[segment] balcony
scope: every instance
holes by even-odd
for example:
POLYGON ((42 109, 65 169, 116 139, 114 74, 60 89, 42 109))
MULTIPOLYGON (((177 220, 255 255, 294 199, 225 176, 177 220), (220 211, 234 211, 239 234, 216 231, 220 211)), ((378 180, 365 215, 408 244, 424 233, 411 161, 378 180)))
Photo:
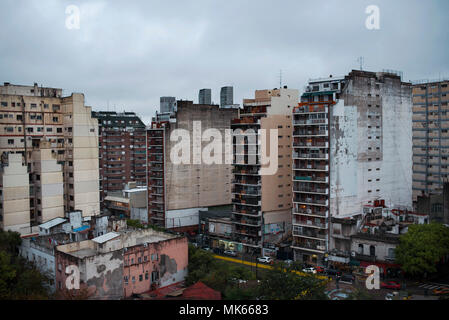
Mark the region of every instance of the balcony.
POLYGON ((320 130, 316 129, 318 130, 295 130, 293 134, 293 137, 301 137, 318 136, 329 136, 329 134, 328 130, 320 130))
POLYGON ((317 232, 317 230, 307 229, 305 229, 301 227, 294 227, 292 233, 293 236, 298 237, 302 237, 316 239, 326 240, 327 237, 326 232, 317 232))
POLYGON ((293 202, 295 203, 307 205, 316 206, 326 206, 326 208, 329 204, 329 200, 327 199, 306 198, 298 197, 294 197, 293 202))
POLYGON ((247 199, 233 198, 232 201, 233 204, 237 204, 243 206, 250 206, 254 207, 261 206, 261 201, 256 201, 251 199, 247 199))
POLYGON ((322 171, 326 172, 329 171, 329 166, 327 165, 293 165, 293 170, 313 171, 322 171))
POLYGON ((314 148, 329 148, 329 143, 327 142, 310 142, 294 141, 293 146, 295 148, 303 149, 314 148))
POLYGON ((259 170, 249 169, 242 169, 234 168, 232 172, 233 172, 234 175, 260 175, 260 174, 259 170))
POLYGON ((311 187, 312 184, 302 184, 294 183, 293 190, 293 192, 301 193, 320 194, 328 195, 329 193, 329 189, 327 188, 311 187))
POLYGON ((328 113, 328 107, 323 105, 306 105, 304 106, 300 106, 294 109, 294 114, 299 114, 318 113, 328 113))
POLYGON ((303 153, 293 152, 292 154, 292 158, 295 159, 313 159, 328 160, 329 158, 329 154, 327 153, 303 153))
POLYGON ((308 176, 295 176, 293 177, 293 181, 300 181, 312 183, 328 183, 329 181, 329 177, 327 176, 310 176, 306 175, 308 176))
POLYGON ((255 227, 261 227, 261 222, 258 218, 258 220, 252 219, 242 219, 238 220, 233 220, 233 223, 239 225, 255 227))
POLYGON ((293 225, 296 226, 301 227, 305 227, 321 229, 328 229, 328 223, 317 222, 312 220, 299 220, 293 219, 293 225))
POLYGON ((232 188, 232 194, 238 194, 244 196, 261 196, 261 190, 258 188, 246 188, 236 187, 232 188))
POLYGON ((328 119, 309 119, 305 120, 293 120, 293 125, 299 126, 318 125, 327 125, 328 123, 328 119))
POLYGON ((294 239, 292 246, 294 249, 298 249, 303 250, 316 252, 320 253, 324 253, 326 249, 325 243, 321 243, 312 241, 301 241, 297 239, 294 239))
POLYGON ((322 207, 317 207, 302 205, 295 205, 293 209, 293 215, 302 216, 308 216, 313 217, 326 218, 329 216, 329 212, 326 208, 322 207))
POLYGON ((261 180, 256 178, 257 179, 233 179, 232 182, 234 184, 245 185, 249 185, 260 186, 261 184, 261 180))

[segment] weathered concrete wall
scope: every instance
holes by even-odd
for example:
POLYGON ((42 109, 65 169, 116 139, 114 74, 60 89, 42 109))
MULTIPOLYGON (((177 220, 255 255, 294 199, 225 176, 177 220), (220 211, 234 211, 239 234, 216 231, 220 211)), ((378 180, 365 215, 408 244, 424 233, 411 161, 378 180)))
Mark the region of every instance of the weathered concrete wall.
POLYGON ((167 241, 151 243, 146 246, 141 245, 130 248, 124 253, 124 263, 125 263, 123 276, 129 280, 124 282, 124 296, 128 297, 135 293, 143 293, 155 288, 163 287, 183 281, 187 275, 188 257, 188 249, 187 238, 178 238, 167 241))
MULTIPOLYGON (((238 111, 235 109, 220 109, 216 106, 183 104, 178 101, 178 109, 176 118, 177 122, 172 124, 169 131, 165 150, 166 154, 166 168, 165 172, 166 194, 166 210, 172 210, 213 206, 222 205, 231 203, 231 194, 232 168, 231 164, 226 164, 224 156, 222 156, 222 164, 193 164, 193 136, 194 132, 193 121, 201 121, 201 131, 197 134, 202 134, 206 130, 212 128, 220 131, 222 138, 223 148, 221 151, 224 155, 224 146, 225 130, 230 128, 231 120, 238 117, 238 111), (174 165, 170 160, 170 151, 178 142, 170 142, 171 133, 176 129, 183 129, 187 130, 190 136, 190 156, 191 164, 186 164, 174 165)), ((202 141, 201 146, 203 150, 212 141, 202 141)))
POLYGON ((361 213, 362 205, 371 203, 377 199, 385 199, 387 207, 406 206, 412 208, 412 121, 411 94, 410 86, 401 83, 398 78, 382 77, 364 77, 354 76, 350 81, 340 101, 331 110, 331 125, 330 129, 331 141, 331 177, 331 203, 330 210, 332 216, 348 216, 361 213))

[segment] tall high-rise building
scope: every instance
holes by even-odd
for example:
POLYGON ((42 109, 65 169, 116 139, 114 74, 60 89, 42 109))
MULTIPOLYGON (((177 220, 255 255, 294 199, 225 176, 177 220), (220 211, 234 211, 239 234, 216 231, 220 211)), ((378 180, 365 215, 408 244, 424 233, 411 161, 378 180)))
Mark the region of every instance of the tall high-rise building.
POLYGON ((449 113, 448 103, 449 101, 449 80, 416 84, 413 87, 413 200, 416 201, 418 196, 433 194, 442 194, 445 181, 448 182, 449 168, 449 113))
POLYGON ((411 179, 412 175, 412 137, 411 84, 402 82, 399 75, 388 72, 353 71, 343 78, 329 78, 310 81, 301 99, 302 101, 293 111, 293 247, 296 260, 300 260, 310 263, 324 263, 324 254, 334 249, 350 253, 350 249, 347 242, 342 240, 340 235, 332 229, 331 218, 347 218, 362 214, 364 205, 372 205, 379 200, 385 200, 389 207, 412 207, 411 179))
POLYGON ((176 98, 174 97, 160 97, 160 113, 167 113, 174 112, 176 108, 176 98))
POLYGON ((101 111, 97 112, 93 111, 92 117, 98 119, 99 131, 99 154, 100 190, 100 198, 102 209, 104 206, 103 202, 109 191, 112 192, 122 191, 129 182, 135 182, 140 186, 146 186, 146 126, 138 116, 133 112, 121 112, 123 113, 101 111))
POLYGON ((204 105, 210 105, 212 104, 212 100, 211 89, 201 89, 199 92, 199 103, 197 104, 204 105))
POLYGON ((177 100, 177 111, 172 113, 168 118, 156 116, 147 131, 148 161, 148 200, 149 222, 171 229, 188 229, 197 230, 199 210, 208 207, 227 205, 231 204, 231 160, 227 164, 224 154, 225 150, 214 150, 222 161, 210 163, 205 162, 205 152, 208 156, 211 152, 207 147, 212 142, 208 140, 203 140, 204 134, 214 132, 218 137, 213 136, 222 147, 226 134, 226 130, 230 129, 232 119, 237 117, 238 111, 234 109, 221 109, 216 105, 203 105, 195 104, 191 101, 177 100), (177 156, 186 159, 178 162, 177 156))
MULTIPOLYGON (((0 219, 4 228, 17 231, 25 225, 40 223, 57 216, 64 216, 64 212, 82 210, 84 216, 91 216, 99 213, 98 122, 91 117, 91 108, 84 105, 84 94, 76 93, 63 98, 61 89, 39 87, 36 83, 32 86, 24 86, 5 83, 0 89, 0 151, 3 167, 0 178, 6 185, 0 185, 0 190, 8 188, 9 198, 14 184, 10 179, 11 175, 23 175, 24 166, 29 177, 30 190, 12 195, 20 208, 14 208, 15 202, 10 202, 5 211, 0 210, 0 219), (10 215, 7 223, 5 216, 6 212, 29 212, 26 220, 15 221, 10 215), (18 198, 28 200, 29 208, 22 207, 18 198), (23 158, 20 162, 17 157, 17 153, 23 158), (62 194, 63 206, 60 205, 62 194)), ((19 189, 25 187, 24 183, 20 184, 19 189)), ((18 179, 17 183, 21 183, 23 179, 18 179)))
POLYGON ((224 86, 226 87, 222 87, 220 93, 220 106, 223 107, 229 106, 233 105, 233 87, 231 86, 224 86))
POLYGON ((292 115, 292 110, 298 104, 299 94, 298 90, 282 88, 270 90, 255 90, 255 99, 243 99, 243 108, 240 112, 239 117, 232 122, 232 129, 234 130, 233 145, 234 150, 232 195, 233 209, 232 221, 233 225, 233 239, 237 244, 237 250, 247 253, 264 253, 282 240, 291 231, 292 185, 291 169, 292 115), (262 172, 268 167, 262 163, 262 153, 270 157, 270 165, 276 168, 272 171, 262 172), (277 129, 277 135, 273 137, 278 144, 277 148, 272 145, 271 135, 276 133, 277 129), (265 134, 265 141, 269 141, 264 151, 262 142, 264 138, 261 134, 265 134))

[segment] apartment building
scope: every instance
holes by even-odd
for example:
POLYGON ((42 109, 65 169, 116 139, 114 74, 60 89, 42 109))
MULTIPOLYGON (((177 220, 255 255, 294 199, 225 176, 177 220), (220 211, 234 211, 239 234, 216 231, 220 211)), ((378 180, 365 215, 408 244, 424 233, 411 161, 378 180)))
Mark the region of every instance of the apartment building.
POLYGON ((313 264, 324 263, 324 255, 332 249, 347 250, 345 242, 336 237, 332 237, 332 218, 348 218, 360 213, 363 204, 370 204, 379 199, 385 199, 388 206, 411 208, 412 203, 411 126, 412 121, 411 102, 411 84, 402 82, 401 76, 391 72, 371 72, 354 70, 344 77, 311 80, 301 98, 301 102, 293 111, 293 135, 294 139, 293 152, 293 245, 295 259, 305 261, 313 264))
POLYGON ((211 89, 201 89, 199 92, 199 104, 207 105, 211 105, 212 103, 212 98, 211 89))
POLYGON ((442 194, 444 183, 448 182, 449 148, 449 110, 448 106, 449 96, 448 80, 443 81, 425 82, 414 84, 412 89, 413 97, 413 201, 417 201, 417 196, 427 196, 431 194, 442 194))
POLYGON ((231 160, 228 164, 224 156, 226 150, 210 150, 206 148, 215 138, 222 148, 227 131, 231 137, 230 128, 231 120, 237 117, 238 111, 234 109, 222 109, 217 105, 209 105, 195 104, 191 101, 178 100, 174 111, 168 114, 157 114, 147 132, 148 160, 148 202, 149 222, 170 229, 186 229, 198 230, 199 217, 199 211, 209 207, 231 204, 231 160), (221 160, 209 164, 203 162, 205 155, 203 151, 209 154, 217 152, 221 160), (178 156, 187 156, 187 161, 179 162, 172 158, 178 156), (183 140, 185 149, 179 151, 183 140), (205 134, 214 132, 214 138, 205 134))
POLYGON ((0 88, 0 151, 3 167, 0 179, 7 185, 0 185, 0 190, 7 192, 9 199, 3 199, 7 208, 0 216, 3 228, 17 231, 26 225, 41 223, 46 219, 62 215, 67 211, 81 210, 87 216, 99 213, 98 127, 97 120, 91 118, 91 108, 84 105, 84 94, 77 93, 64 97, 61 89, 39 87, 36 83, 32 86, 13 85, 5 82, 0 88), (11 183, 9 175, 24 174, 24 167, 29 177, 29 191, 25 193, 24 188, 28 185, 23 178, 11 183), (21 212, 19 220, 11 217, 11 212, 21 212), (8 191, 18 187, 22 193, 13 194, 8 191), (22 160, 11 154, 21 154, 22 160), (28 217, 24 217, 23 212, 28 212, 28 217), (20 186, 16 185, 19 181, 23 182, 20 186), (23 206, 24 202, 28 202, 28 206, 23 206), (62 193, 63 207, 60 198, 62 193), (8 213, 8 219, 4 219, 8 213))
POLYGON ((220 91, 220 107, 224 107, 233 105, 234 104, 233 99, 233 87, 231 86, 224 86, 226 87, 222 87, 220 91))
POLYGON ((250 253, 266 254, 287 235, 291 226, 292 190, 291 146, 292 140, 292 110, 298 104, 299 94, 298 90, 284 88, 268 90, 256 90, 254 99, 243 99, 243 108, 240 112, 239 117, 232 121, 233 137, 233 174, 232 193, 233 213, 232 218, 233 228, 232 233, 233 239, 237 244, 237 250, 250 253), (276 167, 273 172, 262 172, 268 166, 262 162, 263 155, 270 157, 270 165, 276 167), (278 134, 274 138, 278 145, 272 145, 273 141, 269 137, 274 134, 278 134), (264 147, 263 140, 268 141, 264 147))
POLYGON ((120 113, 114 112, 98 111, 100 112, 92 112, 92 117, 98 120, 99 130, 99 161, 100 183, 100 196, 101 208, 104 208, 104 200, 108 193, 114 193, 121 192, 129 182, 135 182, 141 186, 146 186, 146 127, 139 117, 133 112, 124 112, 120 113))

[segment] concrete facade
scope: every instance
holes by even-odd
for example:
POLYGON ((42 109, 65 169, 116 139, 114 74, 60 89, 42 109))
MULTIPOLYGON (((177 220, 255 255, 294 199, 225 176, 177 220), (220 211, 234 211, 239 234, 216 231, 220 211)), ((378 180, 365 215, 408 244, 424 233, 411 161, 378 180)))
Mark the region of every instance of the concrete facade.
POLYGON ((92 117, 98 119, 99 127, 99 160, 100 182, 100 195, 101 207, 104 208, 103 202, 108 193, 113 192, 117 192, 123 190, 128 182, 135 182, 141 186, 146 185, 146 172, 145 168, 146 160, 146 132, 144 123, 141 120, 134 112, 125 112, 121 113, 113 112, 100 111, 98 112, 92 112, 92 117))
POLYGON ((413 84, 413 200, 416 201, 418 196, 427 196, 431 194, 443 194, 443 184, 448 181, 449 149, 449 127, 448 122, 449 80, 421 83, 413 84))
POLYGON ((233 240, 238 243, 244 252, 257 252, 264 253, 265 248, 271 248, 281 241, 289 232, 291 228, 292 188, 291 166, 292 118, 291 114, 298 101, 298 90, 284 88, 269 90, 255 90, 255 99, 243 99, 243 108, 240 112, 239 117, 232 122, 232 127, 234 131, 233 150, 234 157, 233 164, 233 197, 232 201, 234 205, 232 218, 233 228, 233 240), (262 149, 262 141, 266 141, 266 150, 262 149), (269 165, 265 163, 265 158, 269 158, 269 165), (272 143, 277 142, 277 148, 272 143), (265 136, 261 135, 265 131, 265 136))
POLYGON ((234 109, 221 109, 217 106, 193 104, 193 102, 179 100, 177 104, 177 111, 171 115, 169 121, 161 121, 155 119, 148 131, 148 170, 149 208, 150 222, 161 225, 176 228, 198 225, 198 213, 201 208, 231 204, 231 163, 226 163, 225 152, 223 145, 230 126, 231 120, 237 116, 238 111, 234 109), (189 149, 177 153, 177 155, 188 153, 188 162, 174 163, 175 151, 180 149, 180 141, 185 142, 189 149), (204 157, 203 152, 219 156, 219 161, 209 164, 203 163, 204 157), (221 143, 222 150, 209 149, 212 141, 221 143), (212 137, 206 137, 204 133, 212 133, 212 137), (183 137, 177 136, 180 132, 184 133, 183 137))
POLYGON ((411 84, 402 82, 399 75, 388 72, 371 72, 354 70, 345 77, 320 79, 310 81, 302 98, 302 102, 294 113, 296 123, 294 137, 298 139, 295 160, 295 179, 300 180, 294 184, 295 199, 294 225, 294 248, 298 258, 313 263, 323 263, 324 253, 334 249, 329 241, 330 218, 349 218, 360 214, 363 204, 370 204, 379 199, 385 199, 387 206, 412 208, 412 125, 411 84), (310 226, 300 223, 307 221, 310 226))
MULTIPOLYGON (((85 215, 99 214, 99 192, 98 145, 98 124, 96 120, 91 118, 91 108, 84 105, 84 94, 76 93, 66 97, 62 97, 62 89, 46 88, 40 87, 36 84, 32 86, 22 86, 5 83, 0 89, 0 150, 3 162, 7 161, 9 153, 21 154, 24 164, 32 169, 32 155, 35 149, 45 142, 64 175, 63 186, 64 212, 82 210, 85 215)), ((34 224, 44 221, 38 214, 44 204, 50 218, 60 214, 60 185, 59 174, 55 172, 56 166, 48 165, 51 161, 48 152, 37 157, 43 157, 42 167, 45 183, 39 186, 33 186, 35 190, 39 188, 51 196, 46 199, 39 199, 32 194, 24 196, 29 204, 27 225, 34 224)), ((35 181, 34 177, 29 181, 35 181)))

